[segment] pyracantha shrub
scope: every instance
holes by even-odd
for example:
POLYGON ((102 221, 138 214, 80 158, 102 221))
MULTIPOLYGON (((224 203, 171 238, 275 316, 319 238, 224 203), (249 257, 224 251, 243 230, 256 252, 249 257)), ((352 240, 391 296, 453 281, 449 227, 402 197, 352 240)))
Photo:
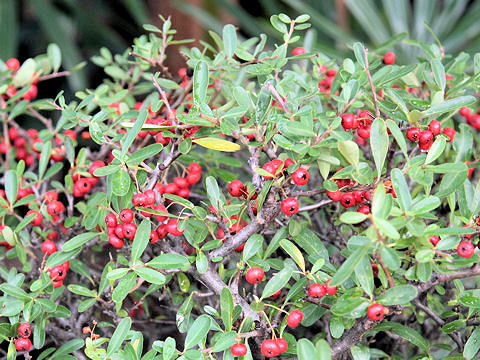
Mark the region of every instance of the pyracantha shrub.
POLYGON ((135 39, 133 47, 114 57, 105 47, 92 61, 106 72, 105 80, 99 87, 86 89, 67 100, 60 91, 54 99, 43 99, 36 85, 55 77, 71 75, 76 69, 61 71, 61 50, 52 44, 46 54, 20 62, 13 58, 0 63, 0 102, 1 136, 0 245, 0 340, 9 360, 23 352, 28 359, 217 359, 278 357, 310 360, 333 358, 445 359, 474 358, 480 348, 478 266, 480 190, 477 174, 480 121, 476 98, 479 89, 480 55, 447 55, 441 45, 407 41, 402 45, 420 47, 420 55, 409 64, 400 64, 391 49, 406 38, 403 33, 370 52, 360 43, 351 44, 351 57, 338 62, 311 48, 309 40, 299 47, 310 16, 302 15, 293 20, 284 14, 271 17, 272 26, 282 34, 283 42, 267 50, 265 35, 241 41, 234 26, 226 24, 221 35, 211 32, 212 41, 198 48, 176 38, 169 19, 163 19, 163 27, 145 26, 149 34, 135 39), (174 75, 164 64, 169 46, 181 43, 186 66, 174 75), (27 119, 33 128, 22 127, 27 119))

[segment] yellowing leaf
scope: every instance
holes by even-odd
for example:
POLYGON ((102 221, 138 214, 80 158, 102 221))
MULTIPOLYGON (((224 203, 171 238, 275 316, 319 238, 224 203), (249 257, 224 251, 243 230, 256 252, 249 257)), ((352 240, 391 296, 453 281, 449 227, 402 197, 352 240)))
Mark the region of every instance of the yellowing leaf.
POLYGON ((241 149, 241 146, 232 142, 225 140, 217 138, 209 137, 205 137, 207 138, 200 138, 193 140, 193 143, 195 143, 199 145, 210 149, 227 152, 233 152, 237 151, 241 149))
MULTIPOLYGON (((141 130, 148 131, 159 131, 171 129, 176 127, 175 126, 169 125, 164 125, 148 124, 144 124, 143 126, 142 124, 141 130)), ((122 122, 120 125, 125 128, 132 128, 134 124, 134 122, 122 122)))

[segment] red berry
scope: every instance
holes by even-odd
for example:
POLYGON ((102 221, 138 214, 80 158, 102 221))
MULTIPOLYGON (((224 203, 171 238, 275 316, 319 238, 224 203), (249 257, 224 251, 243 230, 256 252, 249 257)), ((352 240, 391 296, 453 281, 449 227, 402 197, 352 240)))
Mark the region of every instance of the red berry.
POLYGON ((114 228, 117 224, 117 219, 115 215, 110 213, 111 214, 107 214, 105 218, 105 222, 108 228, 114 228))
POLYGON ((299 310, 294 310, 290 312, 290 313, 287 317, 286 321, 289 327, 296 328, 301 322, 303 318, 303 312, 299 310))
POLYGON ((326 294, 326 290, 325 285, 317 283, 313 283, 315 284, 311 284, 308 290, 308 295, 312 297, 320 298, 325 296, 326 294))
POLYGON ((292 178, 293 182, 297 185, 301 185, 302 186, 307 184, 309 179, 309 171, 303 168, 299 168, 292 174, 292 178))
POLYGON ((150 238, 150 243, 154 244, 158 242, 159 238, 158 233, 156 231, 152 230, 151 229, 150 238))
POLYGON ((235 197, 239 197, 243 195, 245 191, 244 190, 244 184, 239 180, 233 180, 229 185, 228 190, 231 196, 235 197))
POLYGON ((299 208, 299 204, 298 200, 292 197, 287 197, 289 198, 284 199, 281 204, 281 209, 283 213, 290 216, 298 212, 299 208))
POLYGON ((134 217, 134 212, 130 209, 124 209, 120 212, 119 217, 120 221, 125 224, 130 223, 133 221, 134 217))
POLYGON ((53 286, 55 289, 61 287, 63 284, 63 280, 59 280, 57 281, 53 281, 53 286))
POLYGON ((147 190, 143 193, 145 197, 145 204, 146 206, 150 206, 154 204, 156 199, 156 196, 155 191, 154 191, 150 189, 148 190, 147 190))
POLYGON ((429 241, 431 242, 433 246, 436 246, 440 240, 440 238, 439 237, 434 235, 435 236, 430 237, 429 241))
POLYGON ((133 206, 138 207, 143 207, 145 204, 146 200, 146 196, 142 193, 138 193, 133 196, 132 201, 133 206))
POLYGON ((137 230, 137 226, 133 223, 127 223, 123 225, 123 229, 124 237, 131 241, 133 241, 134 238, 137 230))
MULTIPOLYGON (((160 212, 167 213, 168 213, 168 211, 166 207, 162 204, 157 204, 159 205, 154 206, 153 209, 160 212)), ((155 214, 154 216, 157 221, 161 222, 165 221, 168 217, 167 216, 155 214)))
POLYGON ((179 219, 170 218, 166 225, 168 233, 169 233, 174 236, 179 236, 183 234, 184 230, 180 231, 178 228, 179 219))
POLYGON ((253 267, 248 270, 245 276, 247 281, 248 282, 252 284, 256 284, 261 282, 264 278, 265 274, 262 268, 258 267, 253 267))
POLYGON ((326 281, 325 288, 326 286, 326 291, 327 295, 335 295, 337 292, 337 287, 335 286, 331 287, 329 286, 330 280, 330 279, 326 281))
POLYGON ((189 184, 185 177, 176 177, 174 180, 174 182, 177 186, 179 188, 188 188, 189 186, 189 184))
POLYGON ((340 201, 342 197, 342 192, 341 194, 340 190, 336 190, 338 191, 326 191, 327 196, 332 200, 335 202, 336 202, 340 201))
POLYGON ((420 135, 419 140, 420 144, 426 144, 430 143, 433 139, 433 133, 429 130, 425 130, 420 133, 420 135))
POLYGON ((263 175, 264 178, 268 180, 273 179, 276 174, 276 170, 274 165, 269 162, 263 165, 262 169, 268 173, 272 175, 263 175))
POLYGON ((370 209, 369 205, 362 205, 364 206, 360 206, 357 210, 357 212, 359 212, 367 215, 370 214, 370 209))
POLYGON ((31 85, 28 91, 23 95, 23 99, 28 101, 32 100, 36 98, 38 94, 38 89, 36 85, 31 85))
POLYGON ((33 224, 31 225, 37 226, 41 225, 43 218, 41 214, 38 211, 34 210, 29 210, 26 214, 27 216, 31 214, 36 214, 36 215, 31 222, 33 224))
POLYGON ((344 114, 342 117, 342 127, 343 127, 345 131, 349 131, 350 129, 354 129, 358 128, 358 122, 357 118, 355 114, 344 114))
POLYGON ((48 240, 52 240, 53 241, 58 240, 59 236, 59 235, 58 231, 54 230, 53 230, 47 234, 47 238, 48 240))
POLYGON ((357 131, 358 136, 359 136, 364 139, 368 139, 370 137, 370 133, 371 127, 370 125, 364 125, 366 126, 359 127, 357 131))
POLYGON ((353 191, 353 194, 355 198, 356 204, 360 204, 362 203, 366 200, 365 196, 365 192, 361 191, 353 191))
POLYGON ((437 120, 432 120, 429 125, 429 129, 433 134, 434 135, 438 135, 441 131, 441 125, 439 121, 437 120))
POLYGON ((201 172, 196 172, 198 173, 189 173, 186 178, 187 182, 191 185, 193 185, 197 183, 201 178, 201 172))
POLYGON ((393 65, 395 62, 395 54, 392 52, 389 52, 385 53, 383 61, 385 65, 393 65))
POLYGON ((114 235, 110 235, 108 239, 108 241, 112 246, 116 248, 120 248, 123 247, 124 243, 124 241, 116 236, 114 235))
POLYGON ((52 216, 55 215, 59 215, 65 211, 65 207, 64 207, 63 203, 62 203, 58 201, 51 201, 47 206, 47 213, 52 216))
POLYGON ((472 256, 473 256, 475 249, 474 245, 471 242, 467 241, 461 241, 457 247, 457 252, 460 257, 469 258, 472 256))
POLYGON ((237 343, 233 345, 230 348, 232 355, 237 356, 243 356, 247 354, 247 348, 245 344, 237 343))
POLYGON ((273 165, 274 170, 274 174, 278 174, 279 172, 283 171, 284 162, 282 160, 278 159, 275 159, 271 161, 270 164, 273 165))
POLYGON ((32 345, 31 341, 27 338, 18 338, 15 342, 14 344, 17 351, 28 351, 30 350, 32 345))
POLYGON ((66 276, 67 272, 64 267, 63 264, 62 265, 58 265, 49 270, 46 271, 50 273, 50 278, 52 278, 54 282, 55 281, 63 280, 66 276))
POLYGON ((27 338, 31 335, 32 331, 31 332, 31 327, 30 323, 22 323, 18 328, 18 332, 19 336, 23 338, 27 338))
POLYGON ((11 58, 6 61, 6 65, 7 69, 14 71, 17 71, 20 67, 20 62, 15 58, 11 58))
POLYGON ((169 194, 175 194, 178 190, 178 186, 174 183, 170 183, 166 185, 164 189, 164 193, 169 194))
POLYGON ((378 303, 373 303, 375 304, 370 305, 367 310, 367 316, 368 316, 370 320, 377 321, 381 320, 384 317, 385 313, 385 307, 382 305, 378 303))
POLYGON ((278 298, 281 294, 281 290, 278 290, 277 292, 270 296, 270 298, 274 300, 278 298))
POLYGON ((288 158, 284 161, 284 169, 288 169, 288 167, 294 164, 294 161, 292 159, 288 158))
POLYGON ((288 344, 286 340, 282 338, 277 338, 276 341, 279 351, 279 353, 283 353, 287 351, 288 349, 288 344))
POLYGON ((200 165, 201 164, 195 163, 191 163, 187 168, 188 173, 200 173, 201 175, 202 169, 200 165))
POLYGON ((50 255, 56 252, 57 251, 57 247, 55 243, 54 242, 50 240, 47 240, 42 243, 41 248, 42 252, 48 255, 50 255))
POLYGON ((264 356, 268 358, 274 357, 278 355, 280 352, 279 348, 275 339, 267 339, 262 342, 261 347, 261 351, 264 356))
POLYGON ((161 224, 156 230, 159 237, 161 239, 165 238, 168 232, 166 224, 161 224))
POLYGON ((95 170, 96 170, 102 167, 105 167, 105 163, 101 160, 97 160, 92 163, 89 168, 88 171, 89 172, 91 176, 95 176, 94 174, 95 170))
POLYGON ((470 109, 466 107, 461 107, 463 108, 460 108, 459 114, 463 117, 467 117, 471 113, 470 109))
POLYGON ((190 196, 190 190, 187 188, 181 188, 177 191, 177 195, 183 198, 189 198, 190 196))
POLYGON ((447 142, 453 142, 456 132, 453 128, 449 127, 442 129, 442 133, 446 135, 449 139, 448 138, 447 142))
POLYGON ((114 229, 114 233, 118 238, 122 239, 124 238, 123 225, 124 224, 118 224, 114 229))
POLYGON ((304 47, 297 47, 292 50, 292 56, 296 56, 301 55, 306 53, 306 51, 304 47))
POLYGON ((406 133, 407 139, 408 139, 413 142, 415 142, 419 141, 420 136, 421 132, 419 128, 415 127, 411 127, 413 128, 409 128, 406 133))
POLYGON ((347 208, 354 206, 356 204, 355 197, 352 193, 344 193, 341 197, 340 201, 342 206, 346 207, 347 208))
POLYGON ((57 201, 58 199, 58 194, 54 191, 52 190, 45 193, 44 198, 47 202, 57 201))

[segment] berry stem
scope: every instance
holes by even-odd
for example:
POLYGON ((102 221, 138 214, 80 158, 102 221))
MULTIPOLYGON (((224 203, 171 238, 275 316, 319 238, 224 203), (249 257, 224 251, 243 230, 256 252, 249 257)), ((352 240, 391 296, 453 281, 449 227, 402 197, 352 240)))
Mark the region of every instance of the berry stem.
POLYGON ((375 87, 369 70, 368 57, 367 52, 368 54, 368 50, 364 47, 363 46, 363 51, 365 63, 365 68, 372 92, 374 105, 377 119, 379 116, 380 118, 380 111, 377 104, 377 99, 375 87))

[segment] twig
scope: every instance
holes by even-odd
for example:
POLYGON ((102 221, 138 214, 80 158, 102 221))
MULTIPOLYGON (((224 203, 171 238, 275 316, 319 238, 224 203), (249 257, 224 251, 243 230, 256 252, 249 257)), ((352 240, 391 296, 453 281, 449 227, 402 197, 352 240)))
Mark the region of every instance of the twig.
POLYGON ((368 57, 367 55, 368 51, 364 46, 363 48, 364 57, 365 63, 365 70, 367 74, 370 85, 372 92, 374 104, 377 119, 379 116, 380 118, 380 111, 377 104, 377 99, 375 87, 369 70, 368 57))

